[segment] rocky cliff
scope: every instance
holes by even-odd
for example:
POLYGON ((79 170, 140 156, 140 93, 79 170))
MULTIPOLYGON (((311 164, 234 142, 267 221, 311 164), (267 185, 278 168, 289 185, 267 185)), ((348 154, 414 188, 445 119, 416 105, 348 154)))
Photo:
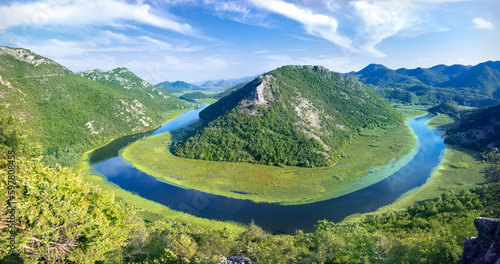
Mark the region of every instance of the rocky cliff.
POLYGON ((464 264, 500 264, 500 219, 483 218, 481 217, 475 219, 474 224, 478 232, 478 237, 467 238, 464 244, 464 250, 461 263, 464 264))

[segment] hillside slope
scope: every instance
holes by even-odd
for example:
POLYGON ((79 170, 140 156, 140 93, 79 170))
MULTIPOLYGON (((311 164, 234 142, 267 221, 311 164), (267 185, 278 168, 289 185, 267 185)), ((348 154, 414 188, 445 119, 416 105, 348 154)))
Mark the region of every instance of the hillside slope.
POLYGON ((8 112, 21 119, 32 142, 41 142, 45 154, 51 154, 63 148, 69 148, 73 146, 86 147, 94 146, 116 136, 151 129, 160 124, 163 119, 161 113, 190 106, 183 101, 171 96, 140 79, 129 71, 124 69, 119 69, 106 75, 99 76, 104 73, 97 71, 82 73, 86 78, 73 73, 64 67, 51 60, 38 55, 28 50, 19 48, 0 47, 0 104, 6 106, 8 112), (102 78, 109 78, 105 82, 102 78))
POLYGON ((447 136, 444 142, 461 145, 478 150, 483 150, 486 148, 500 148, 500 104, 497 105, 469 111, 463 115, 461 121, 447 132, 447 136))
POLYGON ((191 158, 210 160, 243 161, 275 165, 310 166, 325 166, 333 164, 341 156, 342 150, 361 130, 378 126, 402 122, 402 117, 359 81, 328 70, 320 66, 284 66, 257 78, 240 89, 221 99, 200 113, 200 117, 205 123, 204 127, 175 144, 172 149, 175 155, 191 158))
POLYGON ((453 65, 451 66, 439 65, 429 68, 425 68, 407 69, 403 68, 395 70, 390 69, 382 65, 374 64, 369 65, 358 72, 351 72, 349 75, 357 78, 364 83, 370 85, 377 94, 386 99, 393 101, 405 103, 428 104, 437 104, 448 101, 454 101, 462 105, 479 106, 486 106, 493 105, 500 102, 500 62, 496 62, 488 61, 475 66, 453 65))

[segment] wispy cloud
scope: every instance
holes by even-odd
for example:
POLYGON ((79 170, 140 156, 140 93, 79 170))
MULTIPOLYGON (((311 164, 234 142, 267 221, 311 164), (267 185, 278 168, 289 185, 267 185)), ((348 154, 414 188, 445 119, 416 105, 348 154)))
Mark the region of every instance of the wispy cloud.
POLYGON ((354 47, 359 48, 359 51, 367 53, 377 57, 383 57, 386 55, 377 49, 376 45, 389 37, 401 34, 408 36, 414 37, 427 32, 441 32, 449 30, 438 25, 431 25, 427 20, 426 14, 433 8, 437 8, 439 4, 444 4, 450 2, 462 2, 467 0, 416 0, 408 1, 388 0, 384 1, 366 0, 357 0, 351 2, 357 15, 362 20, 362 26, 358 28, 355 38, 354 47))
POLYGON ((404 1, 381 1, 377 2, 373 1, 355 1, 352 4, 357 14, 363 21, 363 26, 358 31, 356 38, 356 45, 363 51, 378 57, 386 56, 374 47, 386 38, 394 35, 407 26, 410 22, 408 19, 410 12, 408 4, 400 4, 404 1))
POLYGON ((236 1, 230 1, 210 0, 203 0, 204 5, 209 5, 213 7, 215 11, 222 12, 233 12, 242 14, 246 14, 249 13, 249 9, 246 6, 241 4, 236 1))
POLYGON ((156 13, 149 4, 144 4, 144 1, 137 1, 134 3, 118 0, 44 0, 36 2, 30 2, 22 3, 16 2, 10 5, 0 5, 0 29, 5 29, 18 26, 24 26, 29 25, 37 27, 41 27, 49 25, 66 26, 103 26, 103 25, 116 27, 123 26, 122 22, 135 22, 141 24, 148 25, 181 33, 187 35, 193 35, 197 33, 189 24, 176 21, 164 13, 162 14, 156 13))
POLYGON ((277 0, 248 0, 258 7, 269 11, 275 13, 282 15, 299 22, 303 25, 307 33, 330 41, 342 47, 347 48, 351 48, 351 40, 337 32, 338 24, 337 20, 333 17, 313 12, 303 7, 299 7, 295 4, 277 0))
POLYGON ((365 0, 333 1, 321 0, 315 1, 295 0, 253 0, 247 0, 259 9, 284 16, 302 24, 307 34, 325 39, 341 47, 346 51, 350 52, 366 54, 377 57, 382 57, 386 55, 375 47, 386 38, 400 34, 413 37, 428 32, 437 32, 444 31, 442 26, 429 24, 426 16, 431 9, 438 7, 438 5, 453 2, 463 2, 468 0, 411 0, 407 1, 393 0, 365 0), (350 10, 347 15, 346 10, 350 10))
POLYGON ((488 21, 483 18, 479 17, 473 19, 473 23, 475 24, 476 28, 488 30, 493 30, 495 28, 493 24, 493 23, 488 21))

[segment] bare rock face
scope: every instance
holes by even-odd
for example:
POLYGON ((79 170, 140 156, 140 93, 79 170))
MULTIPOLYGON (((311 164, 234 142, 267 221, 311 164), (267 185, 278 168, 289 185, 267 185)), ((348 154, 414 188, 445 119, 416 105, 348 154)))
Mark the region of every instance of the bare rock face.
POLYGON ((218 264, 252 264, 252 261, 248 258, 240 256, 231 256, 227 258, 225 257, 221 257, 217 263, 218 264))
POLYGON ((278 94, 280 93, 277 88, 273 86, 272 82, 275 78, 271 75, 267 75, 263 76, 260 76, 259 79, 261 81, 259 85, 253 87, 249 95, 242 102, 243 106, 248 106, 253 104, 256 105, 260 105, 267 106, 269 101, 275 101, 276 99, 273 94, 273 91, 278 94))
POLYGON ((478 232, 478 237, 467 238, 464 244, 464 249, 461 262, 463 264, 500 264, 500 219, 484 218, 475 218, 474 224, 478 232))
POLYGON ((41 64, 58 64, 50 59, 44 58, 28 50, 18 48, 0 47, 0 55, 7 54, 12 56, 21 61, 22 61, 33 64, 33 65, 38 66, 41 64))

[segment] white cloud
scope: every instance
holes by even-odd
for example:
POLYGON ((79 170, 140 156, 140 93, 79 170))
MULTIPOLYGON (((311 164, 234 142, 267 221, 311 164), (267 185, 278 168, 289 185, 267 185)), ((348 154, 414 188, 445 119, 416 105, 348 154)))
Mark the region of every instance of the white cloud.
POLYGON ((131 21, 177 32, 188 35, 197 34, 188 23, 180 23, 172 19, 167 18, 168 14, 159 14, 152 10, 151 6, 140 1, 133 3, 120 0, 42 0, 37 2, 17 3, 0 6, 0 29, 5 29, 18 26, 29 26, 42 27, 47 25, 70 26, 122 26, 123 21, 131 21))
POLYGON ((359 48, 361 52, 366 52, 377 57, 384 57, 385 54, 376 49, 375 46, 387 38, 396 35, 402 30, 410 27, 419 23, 419 18, 415 11, 417 8, 416 1, 396 1, 392 0, 388 1, 383 1, 363 0, 361 1, 354 1, 352 4, 357 14, 361 19, 363 23, 363 26, 359 28, 356 37, 355 45, 359 48))
POLYGON ((279 14, 299 22, 303 25, 308 34, 325 39, 342 47, 344 51, 371 55, 377 57, 382 57, 386 55, 375 47, 389 37, 401 34, 411 38, 429 32, 439 32, 445 30, 442 26, 434 25, 428 21, 429 12, 434 8, 439 8, 439 5, 454 2, 463 2, 468 0, 362 0, 337 1, 321 0, 316 1, 298 0, 247 0, 257 7, 273 13, 279 14))
POLYGON ((325 15, 313 12, 304 8, 301 8, 291 3, 275 0, 248 0, 253 3, 258 7, 272 12, 277 13, 299 22, 303 25, 307 33, 311 35, 323 38, 345 48, 351 48, 351 40, 344 36, 340 35, 337 31, 338 24, 335 18, 325 15))
POLYGON ((473 19, 473 22, 476 26, 476 28, 489 30, 493 30, 494 28, 494 24, 488 21, 483 18, 479 17, 473 19))

